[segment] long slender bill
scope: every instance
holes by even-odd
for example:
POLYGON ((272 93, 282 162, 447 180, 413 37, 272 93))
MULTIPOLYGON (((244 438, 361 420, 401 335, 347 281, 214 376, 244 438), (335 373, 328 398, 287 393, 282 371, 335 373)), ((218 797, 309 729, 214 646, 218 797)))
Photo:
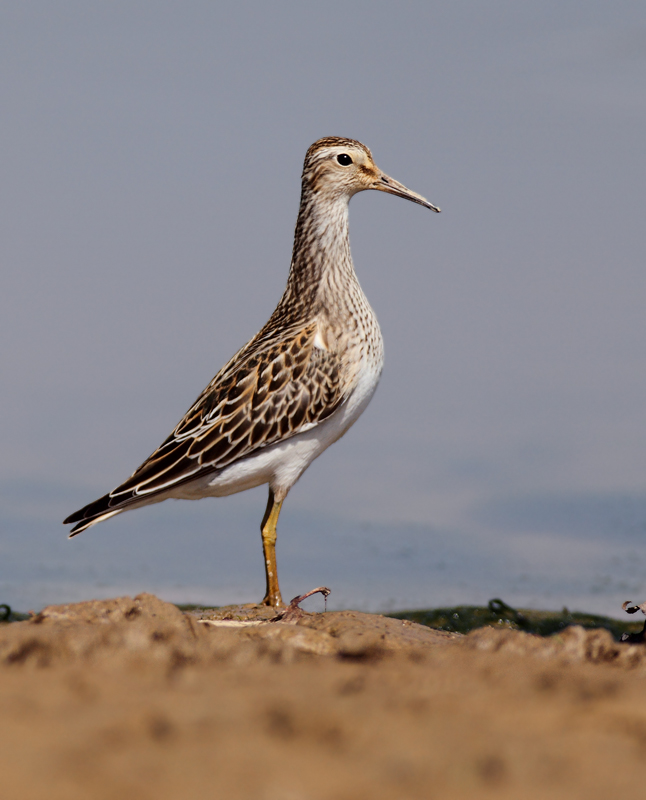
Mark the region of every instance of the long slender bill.
POLYGON ((380 176, 373 186, 374 189, 392 194, 419 204, 434 211, 439 213, 441 209, 431 203, 422 196, 410 190, 402 184, 391 178, 382 172, 380 176))

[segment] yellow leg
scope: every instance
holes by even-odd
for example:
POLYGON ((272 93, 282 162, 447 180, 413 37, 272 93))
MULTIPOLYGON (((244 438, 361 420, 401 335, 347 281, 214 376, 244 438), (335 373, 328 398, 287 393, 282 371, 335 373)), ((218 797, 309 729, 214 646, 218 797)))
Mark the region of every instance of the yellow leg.
POLYGON ((276 501, 273 491, 270 488, 267 506, 261 525, 261 530, 266 576, 266 593, 261 604, 275 607, 284 605, 281 595, 278 580, 275 548, 277 536, 276 527, 283 501, 276 501))

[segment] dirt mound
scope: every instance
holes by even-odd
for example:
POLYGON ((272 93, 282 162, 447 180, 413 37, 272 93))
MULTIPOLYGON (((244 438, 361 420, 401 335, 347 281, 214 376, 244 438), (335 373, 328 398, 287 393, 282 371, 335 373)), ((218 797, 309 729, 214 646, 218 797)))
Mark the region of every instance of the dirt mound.
POLYGON ((510 630, 483 629, 467 636, 437 632, 413 623, 354 612, 307 614, 294 622, 271 621, 272 611, 251 605, 187 614, 149 594, 128 598, 49 607, 27 621, 0 626, 0 795, 1 799, 148 800, 219 798, 226 800, 379 800, 383 798, 573 798, 642 797, 646 773, 646 647, 616 643, 606 631, 571 628, 548 640, 510 630))

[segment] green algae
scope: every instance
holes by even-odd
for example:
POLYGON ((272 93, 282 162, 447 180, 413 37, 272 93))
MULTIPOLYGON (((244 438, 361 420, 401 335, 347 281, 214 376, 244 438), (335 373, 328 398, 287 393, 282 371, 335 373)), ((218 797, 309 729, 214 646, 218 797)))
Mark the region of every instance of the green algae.
POLYGON ((5 623, 9 622, 22 621, 28 619, 30 615, 25 613, 16 612, 7 604, 0 604, 0 623, 5 623))
POLYGON ((638 620, 622 621, 608 617, 582 612, 573 612, 564 607, 561 611, 545 611, 530 609, 516 609, 508 605, 498 598, 494 598, 485 606, 460 606, 430 609, 398 611, 387 615, 391 617, 410 621, 443 631, 465 633, 481 627, 488 626, 518 630, 542 636, 548 636, 559 632, 572 625, 579 625, 585 628, 603 628, 609 631, 615 639, 620 640, 623 634, 639 634, 645 625, 638 620))

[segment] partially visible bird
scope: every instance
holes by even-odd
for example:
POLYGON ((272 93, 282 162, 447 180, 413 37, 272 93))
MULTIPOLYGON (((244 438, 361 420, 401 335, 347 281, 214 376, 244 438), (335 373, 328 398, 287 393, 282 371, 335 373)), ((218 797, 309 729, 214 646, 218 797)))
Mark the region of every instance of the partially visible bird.
POLYGON ((348 202, 354 194, 371 188, 413 201, 437 212, 441 210, 383 173, 375 164, 368 148, 356 140, 329 136, 314 143, 306 153, 291 265, 285 292, 266 325, 215 376, 171 434, 131 476, 111 492, 70 515, 63 524, 76 523, 70 537, 118 513, 171 498, 190 499, 231 494, 268 483, 269 497, 261 528, 266 577, 265 605, 283 605, 278 581, 275 550, 277 521, 285 496, 312 461, 349 429, 366 407, 376 388, 383 365, 383 343, 378 323, 354 272, 348 233, 348 202))

